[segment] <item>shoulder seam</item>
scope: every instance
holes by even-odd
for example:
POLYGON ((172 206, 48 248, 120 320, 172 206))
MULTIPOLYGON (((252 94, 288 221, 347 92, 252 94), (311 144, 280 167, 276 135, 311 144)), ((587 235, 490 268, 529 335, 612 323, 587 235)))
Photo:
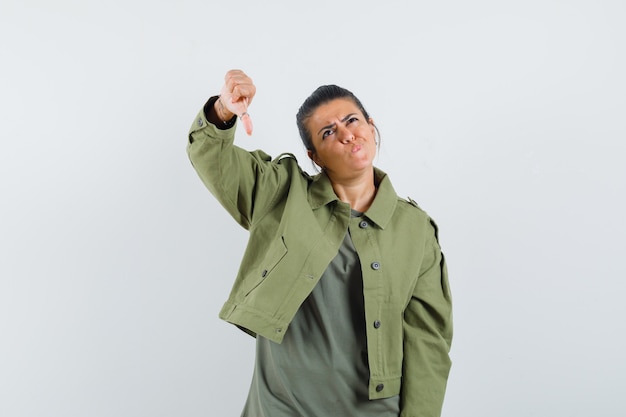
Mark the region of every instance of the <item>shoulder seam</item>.
POLYGON ((283 159, 287 158, 295 160, 297 163, 297 159, 294 154, 290 153, 282 153, 273 159, 273 162, 279 162, 283 159))
POLYGON ((407 197, 405 201, 409 203, 411 205, 421 210, 422 210, 418 203, 409 196, 410 197, 407 197))

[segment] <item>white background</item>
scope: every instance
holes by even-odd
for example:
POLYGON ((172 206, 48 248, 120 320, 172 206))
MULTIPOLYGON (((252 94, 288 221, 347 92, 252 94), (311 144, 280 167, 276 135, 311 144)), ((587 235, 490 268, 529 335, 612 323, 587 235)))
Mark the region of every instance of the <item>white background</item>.
POLYGON ((382 132, 382 150, 375 164, 389 173, 400 196, 411 196, 439 222, 441 242, 448 259, 455 304, 455 338, 452 351, 453 365, 443 415, 493 417, 626 416, 625 262, 626 4, 622 0, 430 1, 157 1, 3 0, 0 7, 0 409, 1 417, 77 417, 238 416, 248 391, 253 361, 254 340, 216 317, 233 281, 247 236, 203 187, 184 152, 188 128, 206 99, 220 90, 226 69, 242 68, 252 76, 259 90, 250 110, 256 127, 252 138, 238 131, 237 143, 246 148, 295 153, 310 172, 295 126, 295 112, 305 97, 321 84, 336 82, 359 95, 382 132))

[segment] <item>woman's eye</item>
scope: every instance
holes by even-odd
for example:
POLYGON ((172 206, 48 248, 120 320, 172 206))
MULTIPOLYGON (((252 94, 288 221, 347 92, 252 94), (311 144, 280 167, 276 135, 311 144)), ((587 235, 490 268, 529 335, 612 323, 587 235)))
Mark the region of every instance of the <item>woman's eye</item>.
POLYGON ((334 132, 331 130, 327 130, 323 132, 322 137, 323 139, 327 137, 328 136, 334 132))
POLYGON ((348 124, 358 121, 358 118, 356 117, 352 117, 347 120, 347 124, 348 124))

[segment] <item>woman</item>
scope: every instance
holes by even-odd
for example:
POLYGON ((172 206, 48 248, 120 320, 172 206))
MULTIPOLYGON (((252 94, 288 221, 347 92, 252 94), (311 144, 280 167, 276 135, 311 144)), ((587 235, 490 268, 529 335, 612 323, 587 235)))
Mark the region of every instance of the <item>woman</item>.
POLYGON ((451 302, 445 263, 437 239, 437 225, 412 201, 398 198, 386 174, 372 165, 377 149, 377 128, 359 100, 351 92, 336 86, 321 86, 304 102, 297 115, 297 124, 308 155, 322 171, 313 177, 302 171, 292 154, 284 154, 273 160, 261 151, 249 152, 233 145, 236 120, 240 119, 249 135, 253 129, 247 110, 257 91, 251 79, 240 70, 228 71, 220 96, 211 98, 197 117, 189 133, 188 154, 202 181, 240 225, 250 231, 250 239, 231 293, 219 316, 257 338, 256 362, 250 391, 242 416, 342 416, 440 416, 450 364, 449 352, 452 335, 451 302))

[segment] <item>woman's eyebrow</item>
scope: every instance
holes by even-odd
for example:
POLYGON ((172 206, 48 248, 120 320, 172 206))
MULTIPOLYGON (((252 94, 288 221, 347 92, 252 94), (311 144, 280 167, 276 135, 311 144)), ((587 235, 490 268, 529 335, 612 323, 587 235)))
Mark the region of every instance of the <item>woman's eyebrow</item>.
MULTIPOLYGON (((322 127, 318 132, 318 134, 322 132, 323 130, 334 127, 337 124, 333 123, 332 124, 322 127)), ((352 113, 347 115, 341 120, 342 123, 346 122, 349 118, 355 115, 356 115, 356 113, 352 113)))

